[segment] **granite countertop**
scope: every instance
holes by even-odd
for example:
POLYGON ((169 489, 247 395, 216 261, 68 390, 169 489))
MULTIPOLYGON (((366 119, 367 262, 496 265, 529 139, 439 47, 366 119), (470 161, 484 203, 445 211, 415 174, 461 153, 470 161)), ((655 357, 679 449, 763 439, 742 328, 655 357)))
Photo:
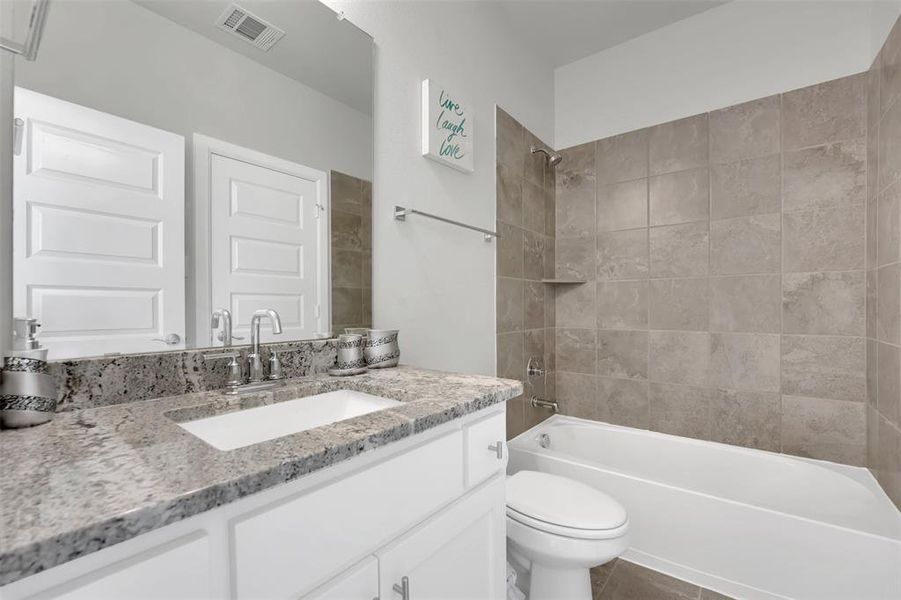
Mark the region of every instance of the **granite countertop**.
POLYGON ((484 376, 464 375, 400 367, 347 378, 319 375, 289 380, 283 388, 232 397, 219 392, 203 392, 57 414, 53 422, 30 429, 0 431, 0 586, 133 537, 340 462, 368 451, 522 394, 520 382, 484 376), (404 404, 362 416, 234 450, 220 452, 178 426, 178 422, 340 389, 351 389, 398 400, 404 404))

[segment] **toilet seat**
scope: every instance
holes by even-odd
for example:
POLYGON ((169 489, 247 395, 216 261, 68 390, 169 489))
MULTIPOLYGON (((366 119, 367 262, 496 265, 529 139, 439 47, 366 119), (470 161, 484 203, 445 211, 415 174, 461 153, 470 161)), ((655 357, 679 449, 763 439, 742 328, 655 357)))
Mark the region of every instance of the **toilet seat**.
POLYGON ((520 471, 507 479, 507 516, 524 525, 545 532, 570 538, 590 540, 615 538, 624 535, 628 529, 628 520, 626 510, 611 497, 585 484, 565 477, 533 471, 520 471))

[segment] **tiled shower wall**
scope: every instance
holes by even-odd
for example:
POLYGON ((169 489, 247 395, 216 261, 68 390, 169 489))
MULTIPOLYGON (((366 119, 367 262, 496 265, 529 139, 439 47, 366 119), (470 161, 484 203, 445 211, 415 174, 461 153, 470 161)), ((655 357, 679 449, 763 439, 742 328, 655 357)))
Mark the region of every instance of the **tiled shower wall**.
POLYGON ((371 182, 337 172, 331 171, 331 246, 332 270, 332 321, 334 334, 343 333, 345 327, 371 327, 372 321, 371 299, 372 295, 372 187, 371 182))
POLYGON ((554 303, 553 288, 540 280, 546 277, 553 277, 555 172, 547 166, 543 155, 532 155, 529 150, 532 145, 546 146, 511 116, 498 107, 496 112, 497 142, 496 178, 497 228, 500 235, 498 240, 496 273, 497 375, 525 382, 525 394, 507 403, 507 435, 511 438, 549 416, 547 409, 533 408, 527 404, 528 395, 533 394, 545 399, 554 397, 554 356, 553 351, 554 303), (527 382, 525 372, 529 357, 538 357, 547 373, 547 379, 539 378, 532 383, 527 382))
POLYGON ((897 505, 901 507, 901 381, 901 279, 901 180, 901 82, 901 25, 899 20, 867 75, 867 145, 869 164, 867 195, 867 361, 868 384, 867 441, 868 466, 897 505))
POLYGON ((860 74, 566 149, 556 179, 556 276, 587 279, 588 283, 560 288, 556 300, 556 394, 566 414, 673 434, 859 465, 866 463, 866 297, 865 226, 867 189, 866 74, 860 74))

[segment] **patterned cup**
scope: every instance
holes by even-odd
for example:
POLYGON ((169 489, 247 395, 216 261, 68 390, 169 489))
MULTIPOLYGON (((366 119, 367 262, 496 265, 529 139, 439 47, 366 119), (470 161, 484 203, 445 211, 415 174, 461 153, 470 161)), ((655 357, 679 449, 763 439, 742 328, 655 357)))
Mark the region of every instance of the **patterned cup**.
POLYGON ((338 336, 337 353, 337 369, 342 370, 358 369, 366 367, 366 362, 363 349, 363 336, 358 334, 342 334, 338 336))
POLYGON ((371 329, 364 346, 364 354, 367 363, 370 368, 384 368, 398 366, 400 355, 398 340, 399 330, 377 330, 371 329))

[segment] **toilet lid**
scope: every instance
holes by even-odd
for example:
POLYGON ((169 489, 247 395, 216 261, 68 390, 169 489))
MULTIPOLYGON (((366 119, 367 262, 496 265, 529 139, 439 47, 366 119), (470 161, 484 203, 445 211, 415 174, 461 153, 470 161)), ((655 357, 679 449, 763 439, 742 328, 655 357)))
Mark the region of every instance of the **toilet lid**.
POLYGON ((582 483, 565 477, 533 471, 520 471, 506 479, 506 500, 508 508, 536 520, 563 527, 586 530, 608 530, 620 527, 626 523, 627 517, 626 511, 617 501, 594 488, 582 483))

